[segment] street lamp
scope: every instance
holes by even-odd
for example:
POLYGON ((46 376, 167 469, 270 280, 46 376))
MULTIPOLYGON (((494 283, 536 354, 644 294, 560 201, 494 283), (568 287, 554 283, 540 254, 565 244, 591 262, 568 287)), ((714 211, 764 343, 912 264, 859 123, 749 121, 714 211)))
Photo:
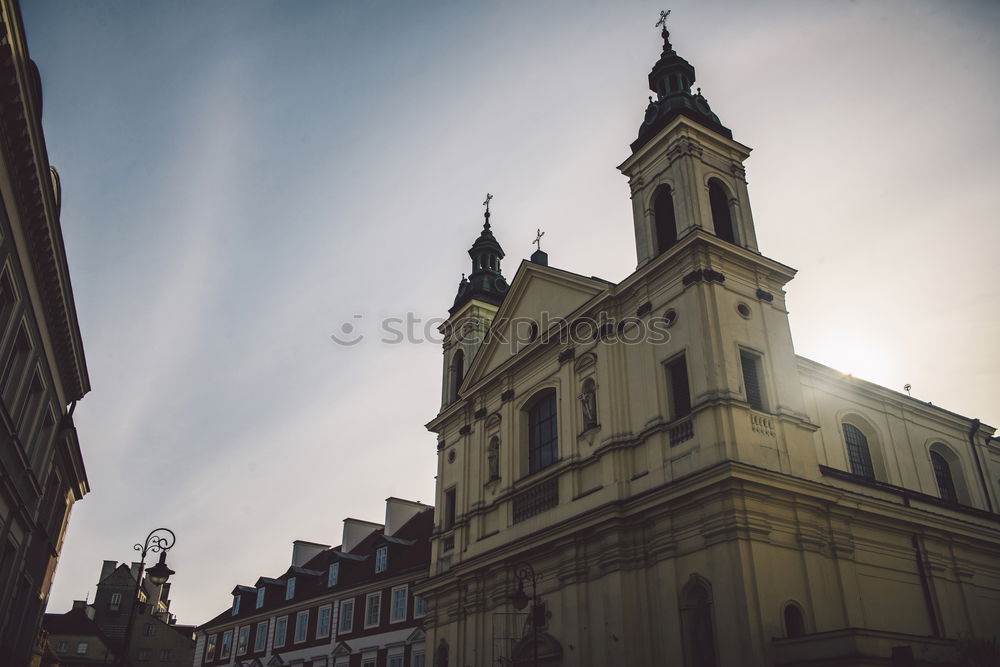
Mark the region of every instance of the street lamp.
POLYGON ((533 634, 532 649, 532 667, 538 667, 538 627, 544 623, 544 608, 539 602, 537 596, 537 576, 531 565, 526 562, 520 562, 513 565, 514 574, 517 580, 517 588, 510 598, 513 605, 518 611, 523 610, 531 601, 531 612, 529 616, 533 634), (530 599, 525 590, 525 582, 531 582, 532 593, 530 599))
POLYGON ((145 566, 145 560, 149 552, 160 553, 159 562, 148 570, 147 577, 151 583, 157 586, 162 586, 174 572, 166 564, 165 560, 167 551, 175 545, 176 537, 172 530, 165 528, 156 528, 148 534, 144 544, 134 544, 134 549, 141 552, 140 564, 132 597, 122 650, 117 662, 118 665, 128 665, 128 652, 134 621, 136 607, 138 606, 139 594, 145 566))

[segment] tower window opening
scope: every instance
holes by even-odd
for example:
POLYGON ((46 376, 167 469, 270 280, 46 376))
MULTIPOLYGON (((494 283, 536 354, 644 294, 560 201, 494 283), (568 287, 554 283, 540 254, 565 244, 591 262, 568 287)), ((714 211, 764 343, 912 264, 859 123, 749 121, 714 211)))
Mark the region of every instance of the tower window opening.
POLYGON ((765 398, 762 379, 761 359, 757 355, 741 350, 740 356, 744 385, 747 401, 752 409, 761 412, 766 411, 765 398))
POLYGON ((709 194, 711 210, 715 234, 721 239, 730 243, 736 243, 733 224, 727 196, 724 188, 718 179, 711 179, 709 183, 709 194))
POLYGON ((691 400, 686 358, 682 353, 666 365, 670 404, 670 417, 671 421, 683 418, 691 413, 691 400))
POLYGON ((657 254, 661 254, 677 243, 677 229, 672 192, 669 186, 662 186, 655 196, 654 203, 654 218, 657 254))

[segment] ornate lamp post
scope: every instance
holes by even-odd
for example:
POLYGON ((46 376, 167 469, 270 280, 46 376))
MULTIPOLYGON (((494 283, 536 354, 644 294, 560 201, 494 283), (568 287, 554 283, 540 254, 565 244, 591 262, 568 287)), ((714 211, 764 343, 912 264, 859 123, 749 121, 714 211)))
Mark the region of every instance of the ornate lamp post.
POLYGON ((538 628, 544 621, 544 608, 539 602, 537 596, 537 576, 531 565, 526 562, 518 562, 513 565, 514 573, 517 580, 517 589, 511 596, 511 600, 516 610, 521 611, 531 602, 531 612, 529 617, 532 628, 532 667, 538 667, 538 628), (531 583, 532 593, 530 599, 525 590, 525 581, 531 583))
POLYGON ((176 537, 172 530, 165 528, 156 528, 148 534, 144 544, 134 544, 134 549, 141 552, 140 565, 132 598, 126 628, 122 651, 117 662, 118 665, 128 665, 128 653, 136 608, 139 603, 139 593, 145 568, 145 559, 149 552, 160 553, 159 561, 146 572, 147 577, 152 584, 162 586, 174 572, 166 564, 165 559, 167 551, 175 545, 176 537))

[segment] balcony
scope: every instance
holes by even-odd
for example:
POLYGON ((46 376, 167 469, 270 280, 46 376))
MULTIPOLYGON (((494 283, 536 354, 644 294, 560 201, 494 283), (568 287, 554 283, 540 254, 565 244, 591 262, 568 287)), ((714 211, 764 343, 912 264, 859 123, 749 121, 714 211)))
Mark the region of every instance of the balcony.
POLYGON ((513 512, 513 520, 515 524, 555 507, 558 505, 558 478, 553 477, 520 492, 512 498, 513 512))
POLYGON ((668 430, 669 440, 671 446, 675 446, 693 438, 694 436, 693 421, 691 417, 687 417, 683 421, 677 422, 670 426, 668 430))
POLYGON ((759 434, 771 437, 775 437, 775 430, 772 418, 768 415, 755 412, 751 412, 751 427, 754 432, 759 434))

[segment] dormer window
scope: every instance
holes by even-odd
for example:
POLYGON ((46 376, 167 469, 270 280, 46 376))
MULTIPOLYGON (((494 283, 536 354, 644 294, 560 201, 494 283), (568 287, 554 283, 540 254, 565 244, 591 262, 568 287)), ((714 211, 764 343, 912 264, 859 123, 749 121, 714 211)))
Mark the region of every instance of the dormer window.
POLYGON ((257 589, 256 596, 256 608, 259 609, 263 606, 265 598, 265 594, 266 590, 265 587, 262 586, 257 589))
POLYGON ((286 583, 285 599, 290 600, 294 597, 295 593, 296 578, 292 577, 287 580, 286 583))
POLYGON ((240 605, 240 595, 236 594, 233 596, 232 615, 234 616, 239 613, 240 605))
POLYGON ((339 577, 339 562, 334 562, 329 565, 328 576, 328 587, 332 587, 336 585, 338 581, 339 577))
POLYGON ((383 572, 387 569, 388 551, 388 546, 381 546, 376 550, 375 563, 375 573, 379 573, 383 572))

